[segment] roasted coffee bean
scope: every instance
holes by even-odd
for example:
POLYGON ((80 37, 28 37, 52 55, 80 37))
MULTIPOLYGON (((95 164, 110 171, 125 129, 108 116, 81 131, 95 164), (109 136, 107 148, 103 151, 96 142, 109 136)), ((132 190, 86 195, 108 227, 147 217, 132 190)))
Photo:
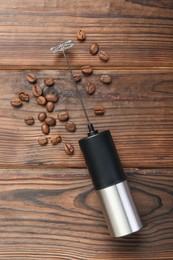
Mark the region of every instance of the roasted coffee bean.
POLYGON ((48 142, 48 138, 44 136, 41 136, 38 140, 39 145, 43 146, 47 144, 48 142))
POLYGON ((33 83, 35 83, 37 81, 37 77, 34 75, 36 74, 30 73, 27 75, 27 78, 28 82, 33 83))
POLYGON ((92 45, 91 43, 90 49, 89 47, 90 52, 92 55, 96 55, 98 53, 99 49, 99 45, 97 43, 93 43, 92 45))
POLYGON ((64 146, 64 151, 67 153, 65 154, 72 155, 74 152, 74 147, 69 143, 65 143, 64 146))
POLYGON ((65 128, 70 132, 75 132, 76 128, 76 124, 74 122, 70 121, 69 121, 65 123, 65 128))
POLYGON ((38 117, 39 121, 43 122, 47 116, 48 115, 44 112, 40 112, 38 115, 38 117))
POLYGON ((86 75, 91 75, 93 72, 93 70, 91 66, 82 66, 81 68, 81 72, 86 75))
POLYGON ((105 110, 103 106, 102 105, 98 105, 94 107, 94 113, 97 115, 103 115, 105 112, 105 110))
POLYGON ((59 98, 57 94, 55 94, 49 93, 48 95, 47 93, 45 97, 47 101, 54 102, 54 103, 58 101, 59 98))
POLYGON ((62 140, 60 135, 58 134, 54 135, 52 135, 50 141, 53 145, 55 145, 61 142, 61 140, 62 140))
POLYGON ((73 75, 74 80, 76 81, 74 82, 78 82, 81 81, 82 78, 80 74, 75 74, 76 75, 73 75))
POLYGON ((85 87, 86 91, 89 95, 92 95, 95 91, 95 85, 93 83, 89 82, 90 83, 87 83, 85 87))
POLYGON ((69 119, 69 115, 68 112, 64 111, 65 112, 60 112, 58 115, 59 122, 60 121, 67 121, 69 119))
POLYGON ((36 85, 32 87, 32 92, 35 97, 37 97, 41 96, 43 92, 42 88, 38 85, 36 85))
POLYGON ((22 101, 17 97, 13 97, 10 102, 12 106, 17 107, 23 106, 22 105, 22 101))
POLYGON ((54 79, 50 78, 48 78, 44 80, 44 84, 47 86, 52 86, 54 83, 54 79))
POLYGON ((51 117, 47 117, 46 119, 45 117, 45 123, 49 126, 55 126, 56 125, 56 121, 55 118, 51 117))
POLYGON ((46 104, 46 100, 43 96, 39 96, 37 99, 37 103, 40 105, 45 105, 46 104))
POLYGON ((32 116, 28 116, 28 117, 24 119, 24 122, 28 125, 33 125, 34 123, 35 122, 33 117, 32 116))
POLYGON ((107 52, 105 51, 100 51, 99 54, 99 58, 103 61, 107 62, 109 60, 109 56, 107 52))
POLYGON ((76 38, 77 36, 77 40, 82 41, 84 41, 86 38, 86 34, 84 30, 80 29, 77 31, 76 38))
POLYGON ((22 101, 29 102, 30 98, 29 94, 26 92, 23 91, 18 94, 20 95, 18 95, 20 100, 22 101))
POLYGON ((45 133, 45 135, 49 134, 50 130, 49 126, 45 123, 43 123, 41 127, 41 129, 44 135, 45 133))
POLYGON ((101 82, 106 84, 110 84, 112 80, 111 76, 106 74, 105 74, 101 76, 100 79, 101 82))
POLYGON ((46 108, 48 112, 52 112, 54 109, 54 103, 53 102, 49 102, 46 104, 46 108))

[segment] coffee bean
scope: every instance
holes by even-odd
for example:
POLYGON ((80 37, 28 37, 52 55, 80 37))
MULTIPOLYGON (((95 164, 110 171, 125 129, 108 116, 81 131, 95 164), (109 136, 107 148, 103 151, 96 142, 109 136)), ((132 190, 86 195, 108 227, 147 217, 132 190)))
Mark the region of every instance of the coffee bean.
POLYGON ((28 116, 28 117, 24 119, 24 122, 28 125, 33 125, 34 123, 35 122, 33 117, 32 116, 28 116))
POLYGON ((61 142, 61 140, 62 140, 60 135, 58 134, 54 135, 52 135, 50 141, 53 145, 55 145, 61 142))
POLYGON ((47 116, 48 115, 44 112, 40 112, 38 115, 38 117, 39 121, 43 122, 47 116))
POLYGON ((53 102, 49 102, 46 104, 46 108, 48 112, 52 112, 54 109, 54 103, 53 102))
POLYGON ((36 85, 32 87, 32 92, 35 97, 37 97, 41 96, 43 92, 42 88, 38 85, 36 85))
POLYGON ((55 126, 56 125, 56 121, 55 118, 51 117, 47 117, 46 119, 45 117, 45 123, 49 126, 55 126))
POLYGON ((91 43, 90 49, 89 47, 90 52, 92 55, 96 55, 98 53, 99 49, 99 45, 97 43, 93 43, 92 45, 91 43))
POLYGON ((34 75, 36 74, 30 73, 27 75, 27 78, 28 82, 33 83, 35 83, 37 81, 37 77, 34 75))
POLYGON ((86 75, 91 75, 93 72, 93 70, 91 66, 82 66, 81 68, 81 72, 86 75))
POLYGON ((65 154, 72 155, 74 152, 74 147, 69 143, 65 143, 64 146, 64 151, 67 153, 65 154))
POLYGON ((75 132, 76 128, 76 124, 74 122, 70 121, 65 123, 65 128, 70 132, 75 132))
POLYGON ((99 58, 103 61, 107 62, 109 60, 109 56, 107 52, 105 51, 100 51, 99 54, 99 58))
POLYGON ((40 105, 45 105, 46 104, 46 100, 43 96, 39 96, 37 99, 37 103, 40 105))
POLYGON ((22 101, 17 97, 13 97, 10 102, 12 106, 17 107, 21 107, 22 105, 22 101))
POLYGON ((23 91, 18 94, 20 95, 18 95, 20 100, 22 101, 29 102, 30 98, 29 94, 26 92, 23 91))
POLYGON ((87 83, 85 87, 86 91, 89 95, 92 95, 95 91, 95 85, 93 83, 89 82, 90 83, 87 83))
POLYGON ((52 86, 54 83, 54 79, 50 78, 48 78, 44 80, 45 85, 48 86, 52 86))
POLYGON ((97 115, 103 115, 105 112, 105 110, 103 106, 102 105, 98 105, 94 107, 94 113, 97 115))
POLYGON ((112 80, 111 76, 106 74, 105 74, 101 76, 100 79, 101 82, 106 84, 110 84, 112 80))
POLYGON ((73 75, 73 77, 75 81, 76 82, 77 82, 81 81, 81 77, 82 78, 80 74, 77 74, 73 75))
POLYGON ((69 115, 68 112, 64 111, 65 112, 60 112, 58 115, 59 122, 60 121, 67 121, 69 119, 69 115))
POLYGON ((41 136, 38 140, 39 145, 43 146, 47 144, 48 142, 48 141, 47 137, 43 136, 41 136))
POLYGON ((46 94, 45 98, 46 98, 47 101, 54 102, 54 103, 58 101, 59 98, 57 94, 55 94, 49 93, 51 94, 46 94))
POLYGON ((41 129, 44 135, 45 133, 45 135, 49 134, 50 130, 49 126, 45 123, 43 123, 41 127, 41 129))
POLYGON ((77 31, 76 38, 77 36, 77 40, 82 41, 84 41, 86 38, 86 34, 84 30, 80 29, 77 31))

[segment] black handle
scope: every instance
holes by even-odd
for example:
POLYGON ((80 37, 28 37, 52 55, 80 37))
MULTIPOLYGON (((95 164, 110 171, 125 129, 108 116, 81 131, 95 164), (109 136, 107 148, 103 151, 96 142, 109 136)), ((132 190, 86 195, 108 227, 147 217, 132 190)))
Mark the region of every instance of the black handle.
POLYGON ((119 183, 127 179, 123 169, 117 152, 110 132, 109 130, 98 133, 96 132, 95 134, 85 138, 79 140, 79 144, 82 151, 92 179, 94 185, 96 190, 102 189, 119 183))

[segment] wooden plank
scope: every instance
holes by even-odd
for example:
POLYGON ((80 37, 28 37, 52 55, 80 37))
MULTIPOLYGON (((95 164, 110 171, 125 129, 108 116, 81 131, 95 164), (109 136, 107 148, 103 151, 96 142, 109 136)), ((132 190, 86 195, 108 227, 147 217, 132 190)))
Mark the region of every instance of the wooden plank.
POLYGON ((117 239, 110 237, 100 207, 99 203, 86 170, 78 169, 56 169, 28 170, 24 169, 18 170, 5 170, 0 169, 0 176, 0 259, 79 259, 77 260, 94 259, 171 259, 173 252, 172 224, 173 212, 172 194, 173 190, 172 169, 168 170, 155 169, 138 171, 132 170, 127 171, 130 186, 137 206, 142 217, 144 228, 139 232, 129 237, 117 239))
POLYGON ((104 63, 99 60, 98 56, 94 57, 89 54, 88 48, 92 42, 98 42, 101 49, 107 50, 110 55, 110 60, 106 65, 110 67, 173 67, 173 19, 172 21, 173 13, 172 1, 151 1, 139 0, 125 1, 119 0, 115 1, 107 0, 108 1, 97 0, 93 2, 86 2, 82 0, 74 1, 70 3, 68 0, 64 1, 45 1, 41 0, 33 4, 33 1, 6 0, 2 0, 0 7, 0 54, 1 58, 0 63, 0 68, 24 68, 24 66, 30 68, 60 68, 64 67, 64 61, 56 56, 51 54, 49 50, 51 46, 58 42, 71 39, 75 42, 74 50, 69 55, 70 62, 73 67, 78 68, 86 63, 92 65, 96 68, 106 67, 104 63), (76 33, 78 28, 85 28, 88 37, 84 43, 80 43, 76 41, 76 33))
MULTIPOLYGON (((98 80, 103 71, 96 71, 91 77, 83 77, 79 86, 89 117, 97 129, 102 130, 110 129, 124 167, 173 167, 173 155, 172 151, 173 143, 172 124, 173 112, 173 105, 172 101, 173 95, 172 85, 173 81, 173 75, 172 71, 127 71, 106 71, 113 77, 112 85, 106 86, 98 80), (95 83, 97 89, 93 96, 89 96, 85 91, 84 86, 89 81, 95 83), (97 104, 104 104, 106 112, 104 116, 94 116, 93 107, 97 104)), ((0 118, 1 122, 0 127, 0 167, 35 167, 39 166, 46 167, 84 167, 85 165, 83 158, 78 145, 78 140, 85 137, 87 132, 86 121, 69 76, 69 72, 59 71, 35 71, 38 78, 38 84, 42 84, 44 78, 51 76, 55 78, 55 85, 62 94, 52 114, 56 118, 59 111, 68 110, 71 120, 75 122, 78 130, 74 133, 70 133, 65 130, 64 125, 57 120, 57 125, 51 131, 50 135, 57 132, 61 134, 63 139, 62 143, 56 146, 49 144, 44 147, 40 147, 37 142, 38 137, 42 135, 40 128, 41 124, 37 118, 38 113, 45 110, 45 108, 36 104, 36 102, 31 92, 32 85, 26 81, 26 76, 29 71, 0 71, 1 82, 2 88, 0 88, 0 118), (28 91, 31 97, 30 102, 24 104, 22 108, 13 108, 10 104, 10 99, 22 90, 28 91), (75 148, 75 154, 72 156, 65 155, 63 148, 64 142, 71 142, 75 148), (33 115, 36 121, 34 126, 25 126, 24 119, 29 115, 33 115)))

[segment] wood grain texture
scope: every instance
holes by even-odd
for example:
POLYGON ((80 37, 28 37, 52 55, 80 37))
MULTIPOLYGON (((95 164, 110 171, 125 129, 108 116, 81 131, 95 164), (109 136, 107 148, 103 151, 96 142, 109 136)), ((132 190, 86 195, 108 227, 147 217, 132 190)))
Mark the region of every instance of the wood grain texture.
POLYGON ((5 260, 53 259, 68 260, 104 260, 173 259, 173 181, 172 177, 173 165, 173 49, 173 0, 103 0, 88 1, 80 0, 40 0, 36 1, 20 0, 0 0, 0 76, 1 80, 0 95, 0 259, 5 260), (130 187, 143 222, 144 228, 138 233, 126 238, 116 239, 110 237, 91 181, 78 145, 78 140, 86 136, 86 121, 61 55, 50 54, 50 47, 59 42, 71 39, 76 44, 67 54, 74 73, 79 72, 81 65, 92 65, 95 71, 91 77, 82 77, 82 82, 78 85, 88 113, 91 120, 100 131, 110 129, 123 165, 126 169, 130 187), (33 72, 38 76, 38 85, 47 77, 54 77, 56 86, 61 93, 60 98, 53 113, 56 118, 58 112, 68 110, 71 119, 77 124, 77 131, 69 134, 64 128, 64 124, 57 121, 57 126, 51 129, 51 133, 59 133, 63 136, 63 143, 55 146, 40 147, 36 141, 41 134, 40 125, 37 119, 38 113, 46 109, 37 105, 31 93, 31 85, 25 79, 30 69, 37 69, 33 72), (21 89, 29 92, 31 96, 30 102, 24 104, 22 108, 16 109, 10 105, 10 99, 18 94, 21 89), (96 41, 102 50, 107 50, 111 59, 106 63, 100 61, 98 55, 93 57, 89 53, 89 45, 96 41), (71 142, 75 148, 75 156, 67 156, 62 149, 64 142, 71 142), (86 94, 84 86, 90 81, 96 84, 96 92, 92 97, 86 94), (105 105, 105 115, 101 117, 94 115, 93 108, 95 104, 105 105), (99 80, 100 75, 108 73, 112 76, 112 85, 105 86, 99 80), (76 33, 79 28, 83 28, 88 36, 83 43, 76 41, 76 33), (23 119, 30 114, 36 119, 34 126, 26 126, 23 119))
POLYGON ((115 239, 110 237, 101 211, 99 203, 86 170, 78 169, 62 169, 28 170, 24 169, 20 170, 6 170, 0 170, 0 259, 79 259, 77 260, 94 259, 171 259, 173 252, 172 244, 173 240, 172 236, 173 228, 172 221, 173 215, 172 211, 173 207, 172 197, 173 193, 172 169, 168 170, 140 170, 142 171, 130 170, 127 171, 129 182, 136 204, 142 217, 144 228, 139 233, 127 238, 115 239))
POLYGON ((131 0, 126 1, 118 0, 117 1, 109 0, 104 1, 100 0, 87 2, 82 0, 74 1, 70 3, 68 0, 63 1, 57 0, 50 1, 46 0, 35 1, 1 0, 0 9, 0 68, 16 68, 17 65, 20 68, 64 68, 64 64, 63 60, 59 60, 57 56, 50 53, 50 47, 56 43, 69 39, 74 40, 75 44, 74 51, 75 55, 71 52, 69 55, 69 59, 73 68, 78 68, 86 63, 92 65, 96 68, 106 67, 104 66, 115 67, 173 67, 173 8, 172 1, 159 1, 131 0), (110 55, 110 60, 107 64, 100 62, 98 56, 94 57, 90 55, 88 50, 89 46, 93 42, 98 42, 101 49, 107 50, 110 55), (87 35, 86 42, 82 43, 76 41, 76 33, 79 28, 85 28, 87 35))
MULTIPOLYGON (((173 75, 172 71, 153 71, 107 71, 113 78, 112 84, 108 86, 103 84, 98 80, 103 71, 96 71, 91 77, 83 77, 79 87, 90 118, 91 120, 100 131, 110 129, 124 167, 173 167, 173 155, 172 151, 173 139, 172 131, 173 113, 173 102, 172 104, 173 92, 172 88, 173 80, 173 75), (93 96, 89 96, 85 91, 84 85, 90 81, 95 83, 97 89, 93 96), (93 112, 93 107, 97 104, 104 104, 106 112, 104 116, 95 116, 93 112)), ((26 81, 26 76, 29 71, 0 71, 1 83, 4 87, 0 89, 0 116, 1 120, 0 131, 1 146, 0 147, 0 163, 1 167, 28 167, 32 166, 53 167, 83 167, 85 166, 78 144, 78 140, 85 137, 87 132, 86 121, 69 76, 69 72, 49 71, 39 71, 35 72, 38 77, 38 84, 43 82, 43 79, 49 76, 54 77, 56 82, 55 85, 62 93, 58 102, 52 115, 57 117, 58 112, 66 110, 70 113, 70 119, 76 123, 78 130, 74 133, 70 133, 65 130, 64 123, 57 122, 56 127, 51 128, 50 136, 53 132, 61 134, 64 142, 71 142, 75 148, 75 152, 74 156, 69 156, 65 155, 62 143, 55 146, 49 144, 45 147, 40 147, 37 142, 38 138, 42 133, 40 129, 41 125, 37 118, 38 113, 45 110, 45 108, 36 104, 36 102, 31 92, 32 85, 26 81), (10 104, 10 99, 22 90, 28 91, 31 97, 30 103, 24 103, 22 108, 13 108, 10 104), (34 126, 25 126, 24 119, 29 115, 33 115, 36 121, 34 126)))

